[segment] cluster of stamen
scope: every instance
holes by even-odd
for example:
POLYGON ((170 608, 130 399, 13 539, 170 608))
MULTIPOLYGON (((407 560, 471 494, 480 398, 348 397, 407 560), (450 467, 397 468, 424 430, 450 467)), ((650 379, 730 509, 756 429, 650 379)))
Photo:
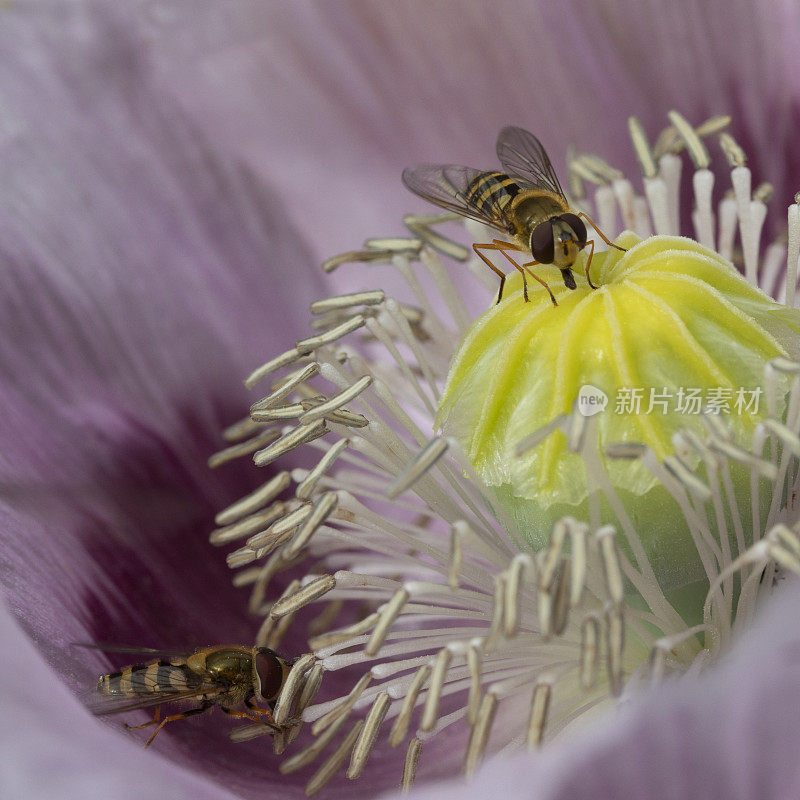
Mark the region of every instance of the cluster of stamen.
MULTIPOLYGON (((726 649, 783 569, 800 572, 800 550, 794 500, 800 469, 800 365, 776 358, 764 369, 770 418, 757 426, 752 443, 735 442, 722 417, 706 414, 706 438, 686 430, 675 439, 675 454, 661 462, 646 444, 614 444, 600 454, 592 420, 575 413, 547 421, 518 444, 521 454, 560 430, 586 466, 590 519, 562 519, 553 527, 548 546, 537 554, 520 545, 526 538, 497 506, 454 440, 432 435, 432 422, 453 352, 471 319, 457 281, 452 280, 440 254, 464 262, 470 250, 435 230, 454 215, 408 219, 414 238, 372 240, 365 249, 326 261, 328 271, 348 261, 392 264, 409 286, 413 302, 401 303, 378 289, 333 297, 311 305, 316 332, 254 371, 245 385, 270 384, 265 396, 252 405, 249 416, 224 432, 230 445, 211 459, 212 466, 249 455, 259 467, 274 464, 298 447, 320 456, 314 468, 274 471, 265 484, 218 515, 214 545, 241 544, 228 557, 236 585, 250 588, 250 611, 264 618, 255 644, 277 649, 300 608, 322 605, 309 630, 309 652, 297 661, 275 709, 275 720, 290 732, 274 741, 280 752, 299 734, 299 718, 310 725, 311 739, 280 763, 285 774, 321 761, 306 787, 313 795, 346 766, 347 778, 360 776, 377 741, 406 748, 401 785, 412 785, 424 743, 460 725, 466 742, 462 767, 471 774, 486 753, 542 745, 590 709, 613 702, 630 686, 703 665, 726 649), (639 460, 668 491, 685 518, 710 586, 701 623, 690 628, 664 595, 633 524, 603 465, 603 457, 639 460), (313 703, 325 673, 365 666, 347 695, 313 703), (753 518, 743 525, 729 470, 731 462, 750 469, 753 518), (290 583, 278 598, 269 590, 273 577, 307 561, 312 572, 290 583), (776 419, 776 379, 787 374, 793 380, 786 413, 776 419), (759 487, 770 484, 771 503, 765 523, 760 517, 759 487), (600 524, 600 497, 618 517, 615 526, 600 524), (753 543, 745 542, 744 527, 753 527, 753 543)), ((743 154, 727 133, 720 136, 732 169, 733 194, 719 203, 717 242, 711 196, 714 179, 703 138, 720 132, 727 122, 717 118, 696 130, 673 112, 672 125, 651 150, 638 122, 631 120, 631 136, 644 173, 644 196, 637 196, 627 179, 596 157, 573 156, 570 185, 575 206, 593 211, 602 230, 618 230, 617 216, 640 235, 678 232, 678 195, 683 147, 694 161, 695 231, 698 240, 730 259, 738 228, 745 274, 773 289, 787 256, 786 244, 773 243, 762 260, 757 247, 765 214, 765 189, 752 194, 743 154), (598 184, 592 209, 583 182, 598 184)), ((789 210, 788 266, 780 295, 793 302, 800 245, 800 216, 796 205, 789 210)), ((233 732, 239 741, 267 732, 255 724, 233 732)), ((486 283, 480 264, 468 263, 471 272, 486 283)))

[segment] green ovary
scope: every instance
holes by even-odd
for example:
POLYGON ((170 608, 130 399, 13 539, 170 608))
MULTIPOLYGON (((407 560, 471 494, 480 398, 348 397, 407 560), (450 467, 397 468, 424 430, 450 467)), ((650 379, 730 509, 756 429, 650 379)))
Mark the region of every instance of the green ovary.
MULTIPOLYGON (((684 427, 706 437, 698 405, 704 406, 716 396, 729 407, 725 418, 737 441, 749 449, 755 425, 766 415, 764 368, 769 358, 800 356, 800 312, 780 305, 745 280, 728 262, 690 239, 657 235, 643 241, 626 232, 616 242, 628 252, 613 250, 593 256, 591 272, 596 291, 579 278, 576 291, 558 287, 557 269, 536 267, 555 291, 559 305, 554 308, 545 292, 531 281, 531 303, 523 302, 521 276, 509 276, 503 301, 483 314, 468 330, 453 360, 435 424, 460 441, 480 475, 534 550, 546 543, 553 521, 567 514, 589 520, 584 457, 568 450, 566 438, 559 430, 520 457, 514 451, 520 441, 558 415, 572 413, 582 386, 591 386, 607 395, 608 407, 593 417, 600 449, 611 442, 644 442, 662 459, 673 452, 672 436, 684 427), (682 399, 687 413, 676 409, 682 399)), ((631 518, 664 590, 679 590, 701 579, 704 574, 683 516, 677 504, 641 462, 603 458, 605 470, 631 518)), ((744 526, 752 528, 749 468, 731 469, 744 526)), ((598 501, 603 521, 618 520, 603 497, 598 501)), ((778 382, 778 413, 789 384, 778 382)))

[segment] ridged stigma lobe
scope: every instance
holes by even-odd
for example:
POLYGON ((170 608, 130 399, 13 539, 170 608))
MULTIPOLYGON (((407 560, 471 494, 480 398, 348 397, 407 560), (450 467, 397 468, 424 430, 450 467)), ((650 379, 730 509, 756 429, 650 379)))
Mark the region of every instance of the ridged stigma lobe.
MULTIPOLYGON (((748 394, 762 386, 765 361, 776 356, 800 356, 800 312, 779 305, 744 279, 730 263, 688 238, 658 235, 643 241, 627 231, 616 242, 628 250, 594 254, 592 276, 599 289, 594 291, 582 280, 573 292, 551 280, 559 305, 554 308, 545 292, 529 281, 531 303, 522 302, 520 275, 509 276, 503 301, 483 314, 468 330, 452 363, 436 419, 437 427, 459 439, 485 482, 545 507, 552 502, 578 504, 587 496, 581 456, 568 452, 566 437, 559 431, 519 458, 513 451, 519 441, 558 415, 572 412, 580 388, 586 384, 601 390, 609 397, 606 409, 597 415, 599 443, 635 441, 647 443, 661 459, 672 452, 671 438, 681 427, 702 430, 702 415, 674 412, 678 390, 727 391, 731 409, 741 388, 748 394), (641 413, 617 413, 618 393, 627 389, 641 390, 641 413), (659 404, 649 410, 652 389, 656 397, 670 395, 668 413, 659 404)), ((607 461, 606 466, 614 484, 640 496, 654 485, 654 477, 638 462, 607 461)), ((758 413, 731 413, 727 419, 735 434, 748 438, 766 410, 762 393, 758 413)), ((553 279, 548 268, 534 267, 545 280, 553 279)), ((583 260, 576 265, 576 275, 583 271, 583 260)))

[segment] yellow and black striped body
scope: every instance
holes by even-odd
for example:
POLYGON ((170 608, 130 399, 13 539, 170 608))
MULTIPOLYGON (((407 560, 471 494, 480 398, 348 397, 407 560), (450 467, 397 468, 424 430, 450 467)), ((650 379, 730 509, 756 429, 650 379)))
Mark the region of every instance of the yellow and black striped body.
POLYGON ((480 174, 465 191, 465 199, 470 206, 476 209, 488 218, 497 218, 498 211, 506 212, 514 199, 521 191, 521 187, 507 174, 495 171, 491 171, 480 174))
POLYGON ((521 246, 531 249, 531 234, 536 227, 567 210, 568 206, 562 197, 552 192, 542 189, 534 189, 521 186, 510 175, 500 172, 492 171, 479 174, 466 189, 464 197, 469 206, 475 209, 486 219, 495 221, 496 227, 506 230, 521 246))
POLYGON ((166 697, 176 694, 198 689, 203 683, 202 676, 191 670, 184 660, 162 660, 130 666, 120 671, 101 676, 97 684, 97 692, 102 695, 125 697, 162 694, 166 697))

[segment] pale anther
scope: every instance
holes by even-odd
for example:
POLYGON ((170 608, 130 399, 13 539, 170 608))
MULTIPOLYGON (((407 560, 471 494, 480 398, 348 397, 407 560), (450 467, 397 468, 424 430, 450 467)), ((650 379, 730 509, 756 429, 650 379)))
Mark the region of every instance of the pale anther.
POLYGON ((385 298, 385 293, 382 289, 340 295, 313 302, 310 307, 311 314, 319 314, 327 312, 331 310, 336 310, 361 305, 373 306, 382 302, 385 298))
POLYGON ((301 424, 313 422, 324 417, 329 413, 335 411, 345 404, 352 401, 362 392, 371 385, 373 379, 368 374, 360 378, 356 381, 348 388, 341 391, 329 399, 310 409, 303 414, 299 420, 301 424))
POLYGON ((415 457, 389 485, 386 490, 387 497, 394 499, 410 488, 444 455, 448 448, 448 441, 438 437, 431 440, 419 454, 415 457))
POLYGON ((346 335, 353 332, 365 324, 366 320, 365 315, 357 314, 344 322, 327 331, 317 335, 298 341, 295 346, 297 350, 313 350, 334 342, 346 335))
POLYGON ((378 735, 379 729, 385 717, 391 702, 389 695, 381 692, 376 698, 365 719, 363 727, 352 753, 351 762, 346 776, 352 780, 361 776, 378 735))
POLYGON ((447 648, 442 648, 436 657, 433 665, 428 693, 419 730, 429 731, 433 728, 438 718, 441 693, 452 657, 452 652, 447 648))
POLYGON ((394 723, 389 736, 389 744, 393 747, 397 747, 405 738, 413 711, 420 692, 428 680, 432 671, 430 665, 422 665, 417 671, 407 691, 402 708, 394 723))

